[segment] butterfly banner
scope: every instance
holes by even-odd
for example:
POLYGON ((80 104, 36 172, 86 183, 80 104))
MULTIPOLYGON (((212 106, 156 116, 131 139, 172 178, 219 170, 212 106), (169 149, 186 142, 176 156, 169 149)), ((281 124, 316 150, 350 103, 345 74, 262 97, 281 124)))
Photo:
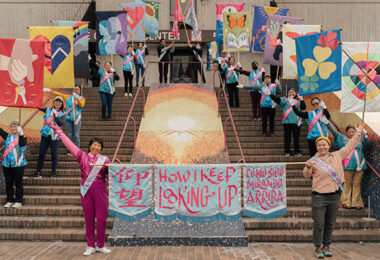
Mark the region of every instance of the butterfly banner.
POLYGON ((43 104, 44 62, 45 62, 45 41, 41 40, 33 40, 0 38, 0 106, 13 107, 22 107, 41 108, 43 104))
POLYGON ((282 66, 283 64, 282 59, 283 61, 283 47, 282 41, 283 37, 282 30, 282 24, 301 24, 303 19, 301 18, 288 17, 288 16, 269 15, 266 27, 266 38, 265 43, 264 58, 263 63, 272 65, 277 66, 282 66))
POLYGON ((74 88, 74 72, 73 49, 73 27, 39 27, 29 26, 30 39, 34 40, 35 39, 45 41, 44 78, 44 88, 74 88))
POLYGON ((96 31, 97 53, 99 55, 126 54, 127 50, 128 37, 127 26, 127 13, 124 11, 102 11, 100 12, 96 12, 96 31))
POLYGON ((127 11, 127 24, 128 38, 130 42, 145 42, 145 27, 144 20, 146 9, 146 4, 144 3, 133 3, 123 4, 124 3, 120 4, 120 6, 123 11, 127 11))
POLYGON ((364 103, 366 101, 365 112, 380 112, 380 42, 346 42, 342 44, 342 81, 341 104, 340 112, 364 112, 364 103))
POLYGON ((241 12, 239 13, 223 13, 223 35, 224 39, 223 44, 224 48, 222 49, 226 52, 234 52, 249 51, 249 47, 250 43, 249 35, 251 34, 251 29, 249 25, 251 24, 251 13, 245 12, 241 12))
POLYGON ((148 37, 158 37, 159 25, 159 3, 157 2, 145 0, 135 0, 135 3, 145 3, 146 5, 145 15, 144 20, 144 24, 145 32, 148 37))
POLYGON ((89 65, 88 58, 88 22, 74 21, 51 21, 53 26, 64 27, 73 27, 73 37, 74 59, 74 76, 77 78, 86 78, 90 77, 89 65))
POLYGON ((210 63, 218 57, 220 53, 220 47, 219 49, 220 44, 219 44, 215 41, 214 41, 210 43, 207 43, 207 63, 208 61, 206 71, 210 71, 211 64, 210 63))
POLYGON ((220 42, 219 43, 223 42, 223 13, 229 13, 244 12, 244 3, 217 3, 216 6, 216 18, 217 16, 216 23, 216 42, 220 42))
POLYGON ((254 6, 254 19, 252 27, 252 36, 250 42, 250 47, 249 51, 251 52, 255 51, 256 52, 263 52, 265 47, 266 29, 267 19, 268 15, 272 15, 285 16, 287 15, 288 9, 287 8, 283 8, 263 6, 254 6))
POLYGON ((285 24, 282 26, 283 46, 283 79, 298 79, 297 70, 297 66, 296 51, 295 42, 294 38, 300 36, 307 35, 320 32, 321 30, 321 25, 297 25, 285 24))
POLYGON ((298 77, 300 96, 329 92, 332 92, 341 90, 341 78, 342 48, 340 41, 340 29, 337 29, 299 37, 295 37, 296 47, 298 77))

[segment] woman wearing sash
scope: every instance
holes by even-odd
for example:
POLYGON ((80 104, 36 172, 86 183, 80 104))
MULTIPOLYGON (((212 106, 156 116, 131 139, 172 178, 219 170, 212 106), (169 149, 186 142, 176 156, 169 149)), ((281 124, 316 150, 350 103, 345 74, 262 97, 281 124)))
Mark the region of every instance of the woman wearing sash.
POLYGON ((88 256, 98 251, 104 253, 111 253, 111 251, 105 247, 106 225, 108 214, 108 198, 106 178, 108 179, 108 169, 105 165, 111 162, 107 157, 100 154, 103 148, 103 141, 99 138, 94 138, 90 140, 88 147, 89 152, 87 153, 81 150, 65 135, 61 129, 48 118, 45 122, 54 129, 61 139, 63 143, 76 159, 80 168, 82 177, 80 190, 81 194, 81 202, 84 214, 86 230, 87 247, 83 254, 84 255, 88 256), (95 248, 95 216, 97 221, 97 245, 95 248), (103 165, 101 166, 90 166, 90 164, 103 165))
POLYGON ((116 72, 112 67, 112 62, 105 62, 105 68, 103 69, 96 65, 96 63, 89 57, 90 61, 90 65, 95 69, 96 69, 101 78, 100 85, 98 89, 102 105, 101 107, 102 111, 102 120, 110 120, 112 115, 112 104, 115 93, 116 92, 115 87, 115 81, 118 81, 120 79, 118 74, 116 72), (106 119, 106 109, 108 106, 108 116, 106 119))
MULTIPOLYGON (((265 75, 265 71, 264 68, 259 69, 259 65, 258 62, 254 61, 251 63, 252 69, 252 71, 247 71, 240 69, 235 69, 235 71, 237 71, 243 75, 245 75, 249 77, 249 85, 247 86, 243 86, 243 88, 248 89, 250 90, 250 94, 252 106, 253 114, 253 121, 256 121, 261 119, 261 113, 260 104, 261 94, 260 92, 262 83, 262 79, 265 75)), ((238 85, 239 88, 242 85, 238 85)))
POLYGON ((142 84, 143 88, 145 85, 145 79, 144 75, 145 71, 145 55, 147 55, 149 54, 147 46, 142 42, 141 41, 138 45, 138 49, 135 50, 136 58, 135 57, 136 63, 135 61, 136 73, 136 87, 140 86, 139 85, 140 73, 141 71, 141 77, 144 77, 142 84))
POLYGON ((66 103, 66 112, 65 125, 69 139, 70 139, 74 142, 76 146, 80 147, 80 131, 82 123, 81 118, 81 112, 85 104, 85 98, 81 94, 81 89, 79 85, 75 85, 72 95, 68 95, 48 89, 43 88, 45 92, 49 92, 57 96, 61 96, 66 103), (75 104, 75 106, 72 105, 75 104))
MULTIPOLYGON (((58 150, 60 141, 59 137, 55 131, 50 127, 45 124, 41 130, 41 139, 39 149, 39 154, 37 162, 37 168, 36 172, 34 176, 36 178, 41 178, 41 172, 47 150, 50 146, 52 166, 51 171, 51 177, 55 177, 56 173, 56 170, 58 162, 58 150)), ((65 114, 64 112, 63 97, 57 96, 53 102, 53 106, 50 108, 45 108, 39 109, 45 113, 44 120, 51 118, 57 125, 61 126, 63 122, 63 118, 65 114)))
POLYGON ((221 77, 222 81, 220 83, 220 88, 224 87, 223 86, 222 83, 226 84, 225 78, 225 74, 224 71, 226 66, 227 68, 227 64, 229 56, 229 55, 226 54, 226 52, 222 51, 221 50, 220 57, 215 58, 214 63, 218 64, 217 65, 217 69, 219 70, 221 77))
POLYGON ((306 119, 309 126, 308 134, 307 136, 309 152, 309 156, 314 156, 317 151, 315 143, 316 139, 322 136, 328 137, 328 131, 323 122, 330 120, 330 115, 323 101, 320 101, 319 97, 315 97, 311 99, 311 104, 314 110, 306 112, 301 112, 297 107, 293 105, 292 107, 295 114, 301 118, 306 119))
POLYGON ((269 75, 265 75, 264 79, 264 83, 262 85, 261 90, 261 94, 260 105, 262 116, 262 135, 263 137, 268 136, 274 137, 274 123, 276 104, 270 97, 271 93, 272 95, 281 94, 282 90, 280 85, 279 85, 277 80, 276 79, 276 83, 271 83, 271 76, 269 75), (270 132, 268 135, 266 132, 267 125, 267 121, 269 118, 270 126, 270 132))
POLYGON ((235 64, 235 60, 234 57, 229 57, 228 61, 228 65, 223 68, 226 79, 226 86, 228 91, 229 101, 229 106, 238 108, 240 107, 239 98, 239 90, 237 87, 239 83, 239 72, 235 71, 235 69, 240 68, 242 68, 241 67, 240 63, 235 64))
POLYGON ((11 134, 9 134, 0 127, 0 136, 5 140, 4 145, 4 152, 2 158, 2 164, 5 181, 6 185, 7 201, 3 208, 22 208, 23 192, 23 180, 24 170, 27 163, 24 154, 26 149, 27 139, 24 135, 22 128, 19 125, 19 121, 12 121, 10 125, 11 134), (16 194, 14 191, 14 184, 16 188, 16 194))
MULTIPOLYGON (((350 208, 363 209, 363 202, 361 194, 361 188, 360 188, 362 176, 363 176, 364 170, 368 168, 367 164, 366 164, 364 152, 370 143, 367 132, 363 129, 364 136, 362 139, 362 146, 360 149, 360 141, 354 150, 343 160, 344 177, 345 181, 343 186, 344 190, 341 199, 343 208, 350 208), (360 156, 362 161, 359 164, 360 156), (361 156, 359 155, 361 149, 361 156)), ((334 144, 341 148, 345 147, 355 134, 357 129, 352 125, 348 125, 346 128, 346 136, 341 133, 337 132, 330 123, 326 126, 334 136, 334 144)))
POLYGON ((270 93, 270 98, 278 104, 279 106, 283 107, 283 118, 282 122, 284 129, 284 149, 285 157, 290 157, 290 150, 291 136, 293 133, 293 137, 295 154, 296 157, 302 156, 299 146, 299 142, 300 128, 302 121, 293 111, 292 106, 295 105, 297 109, 302 110, 306 109, 306 105, 303 100, 302 96, 298 96, 294 88, 289 88, 287 97, 278 97, 270 93))
POLYGON ((132 90, 133 88, 132 83, 133 79, 133 75, 135 68, 135 54, 131 46, 129 46, 127 50, 127 55, 122 56, 123 58, 123 72, 125 83, 125 92, 124 96, 128 96, 132 97, 132 90))
POLYGON ((356 129, 356 133, 350 140, 347 145, 338 151, 330 153, 329 149, 331 145, 329 139, 323 136, 318 138, 315 142, 317 147, 317 153, 307 161, 303 171, 304 178, 312 178, 312 194, 311 203, 313 222, 313 243, 315 247, 315 256, 319 259, 333 256, 329 248, 332 241, 332 237, 333 227, 336 220, 337 214, 340 204, 340 194, 343 190, 344 174, 342 162, 357 145, 363 131, 364 124, 360 124, 356 129))

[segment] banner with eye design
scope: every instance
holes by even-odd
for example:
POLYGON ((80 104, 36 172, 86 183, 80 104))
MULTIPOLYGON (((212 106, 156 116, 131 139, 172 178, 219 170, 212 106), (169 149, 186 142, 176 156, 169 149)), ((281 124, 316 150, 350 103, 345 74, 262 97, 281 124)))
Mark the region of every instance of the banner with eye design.
POLYGON ((225 52, 249 52, 250 41, 251 27, 250 29, 251 19, 251 13, 245 12, 241 12, 239 13, 223 13, 223 36, 224 40, 223 43, 223 48, 225 52))

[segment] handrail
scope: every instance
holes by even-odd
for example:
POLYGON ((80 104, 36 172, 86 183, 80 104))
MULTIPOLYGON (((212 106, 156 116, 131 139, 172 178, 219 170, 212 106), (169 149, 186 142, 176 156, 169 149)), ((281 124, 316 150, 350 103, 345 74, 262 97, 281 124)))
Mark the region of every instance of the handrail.
MULTIPOLYGON (((380 178, 380 175, 372 165, 367 161, 366 162, 367 164, 374 174, 379 178, 380 178)), ((339 133, 342 133, 336 123, 330 118, 330 122, 332 123, 339 133)))

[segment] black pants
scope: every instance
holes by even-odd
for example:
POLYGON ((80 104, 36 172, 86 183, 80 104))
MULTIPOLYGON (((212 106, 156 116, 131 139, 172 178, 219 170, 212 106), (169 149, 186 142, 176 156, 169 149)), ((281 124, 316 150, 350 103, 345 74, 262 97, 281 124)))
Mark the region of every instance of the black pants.
POLYGON ((283 124, 284 130, 284 147, 285 153, 290 153, 291 134, 292 135, 293 133, 293 137, 295 154, 300 153, 299 143, 300 127, 296 124, 283 124))
POLYGON ((330 245, 332 241, 332 235, 338 211, 340 204, 340 193, 332 195, 319 195, 313 194, 311 199, 311 203, 313 223, 313 243, 315 247, 321 247, 323 242, 323 247, 326 247, 330 245))
POLYGON ((37 165, 37 172, 41 172, 47 150, 50 145, 50 147, 52 164, 52 175, 55 174, 57 166, 58 160, 58 149, 60 141, 61 140, 52 140, 51 137, 47 137, 41 136, 41 139, 39 149, 39 155, 37 165))
POLYGON ((17 202, 22 203, 23 197, 23 184, 24 166, 20 167, 4 167, 3 165, 3 171, 6 183, 7 202, 13 202, 11 203, 17 202), (16 194, 14 194, 14 184, 16 188, 16 194))
POLYGON ((261 93, 258 91, 250 91, 250 95, 251 99, 253 114, 253 119, 260 118, 261 118, 261 110, 260 105, 261 93))
POLYGON ((227 87, 229 99, 229 106, 232 107, 240 107, 239 98, 239 90, 237 87, 238 83, 236 82, 234 83, 227 83, 227 87))
POLYGON ((129 71, 123 70, 123 72, 125 83, 125 93, 132 93, 132 88, 133 88, 132 84, 133 76, 131 71, 129 71), (129 88, 128 86, 129 84, 129 88))
POLYGON ((157 64, 159 65, 159 82, 162 83, 163 83, 163 80, 166 84, 167 83, 168 73, 168 65, 170 64, 166 63, 161 63, 157 64))
POLYGON ((317 152, 317 150, 315 142, 317 140, 313 140, 307 139, 308 143, 309 153, 310 157, 314 156, 317 152))
POLYGON ((205 83, 206 83, 204 71, 202 71, 203 69, 201 71, 201 65, 199 64, 192 64, 192 72, 193 76, 192 79, 192 83, 198 83, 198 71, 200 75, 201 73, 202 75, 201 74, 202 77, 202 82, 205 83))
POLYGON ((275 108, 267 107, 261 107, 262 121, 262 133, 264 134, 266 133, 267 123, 268 118, 270 122, 270 133, 273 134, 274 134, 274 124, 275 112, 275 108))

